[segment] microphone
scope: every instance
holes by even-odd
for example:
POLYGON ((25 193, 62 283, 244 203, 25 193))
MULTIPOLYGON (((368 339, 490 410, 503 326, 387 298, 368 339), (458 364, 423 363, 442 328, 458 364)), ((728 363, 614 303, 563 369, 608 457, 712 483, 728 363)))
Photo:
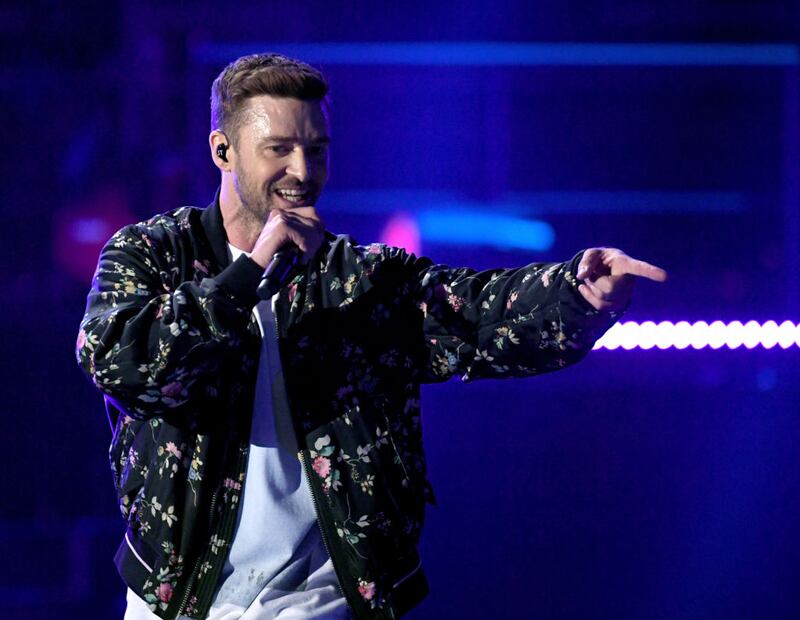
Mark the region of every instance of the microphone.
POLYGON ((258 296, 262 300, 270 300, 288 280, 290 273, 296 264, 300 254, 300 250, 295 244, 291 243, 277 251, 272 258, 265 270, 256 291, 258 296))

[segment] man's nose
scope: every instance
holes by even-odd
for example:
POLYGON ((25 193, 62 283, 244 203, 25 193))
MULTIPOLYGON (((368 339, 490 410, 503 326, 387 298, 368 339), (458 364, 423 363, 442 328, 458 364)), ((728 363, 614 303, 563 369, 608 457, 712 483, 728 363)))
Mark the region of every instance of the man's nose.
POLYGON ((303 149, 299 148, 295 148, 292 153, 286 169, 286 173, 298 179, 299 181, 304 182, 308 180, 310 172, 309 163, 303 149))

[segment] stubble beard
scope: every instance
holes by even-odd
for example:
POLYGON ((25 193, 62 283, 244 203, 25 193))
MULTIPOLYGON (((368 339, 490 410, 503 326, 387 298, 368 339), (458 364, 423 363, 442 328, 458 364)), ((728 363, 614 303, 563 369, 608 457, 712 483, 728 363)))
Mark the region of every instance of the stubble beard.
POLYGON ((251 234, 259 235, 267 221, 272 207, 269 200, 268 195, 262 194, 256 184, 255 185, 243 170, 237 170, 234 179, 234 188, 242 206, 241 214, 245 225, 251 234))

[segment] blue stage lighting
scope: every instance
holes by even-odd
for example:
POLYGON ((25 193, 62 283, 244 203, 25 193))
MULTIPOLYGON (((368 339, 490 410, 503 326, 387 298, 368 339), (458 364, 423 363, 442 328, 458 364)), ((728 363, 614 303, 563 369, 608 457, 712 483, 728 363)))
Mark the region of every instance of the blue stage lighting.
POLYGON ((453 209, 451 210, 423 210, 417 213, 422 238, 426 241, 460 244, 478 244, 502 248, 544 251, 552 248, 555 238, 555 232, 549 224, 539 220, 527 219, 494 213, 467 210, 453 209))

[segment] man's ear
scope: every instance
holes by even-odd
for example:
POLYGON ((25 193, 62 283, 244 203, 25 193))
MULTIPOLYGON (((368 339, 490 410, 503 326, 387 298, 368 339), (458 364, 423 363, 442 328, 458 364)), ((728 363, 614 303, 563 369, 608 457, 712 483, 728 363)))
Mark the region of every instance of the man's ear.
POLYGON ((232 148, 226 135, 221 130, 213 130, 209 136, 209 144, 211 152, 212 160, 217 167, 223 172, 231 171, 231 154, 232 148))

